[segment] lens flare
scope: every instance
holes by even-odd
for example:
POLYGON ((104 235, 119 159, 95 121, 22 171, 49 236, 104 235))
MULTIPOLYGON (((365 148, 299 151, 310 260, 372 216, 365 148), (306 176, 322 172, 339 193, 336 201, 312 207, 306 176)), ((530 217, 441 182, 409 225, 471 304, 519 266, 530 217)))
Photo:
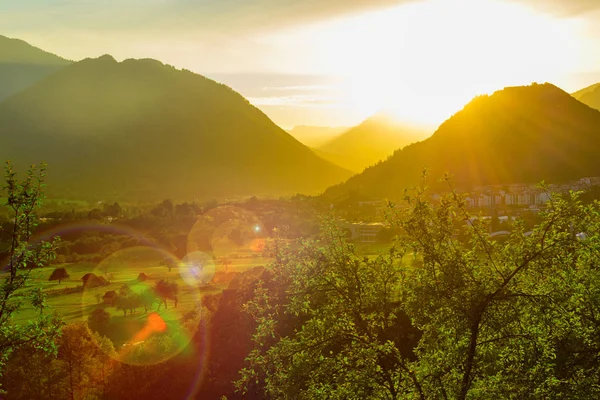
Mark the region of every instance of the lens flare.
POLYGON ((212 258, 207 254, 200 251, 196 251, 189 253, 184 257, 179 265, 180 276, 186 284, 192 287, 197 287, 206 285, 212 282, 213 277, 215 273, 215 264, 212 258))
POLYGON ((82 278, 83 289, 81 314, 86 318, 99 308, 111 314, 109 337, 115 343, 117 361, 134 365, 152 365, 171 359, 187 347, 198 328, 198 320, 203 317, 199 310, 197 316, 189 317, 190 313, 200 308, 201 295, 198 289, 184 284, 177 268, 171 269, 179 264, 179 259, 161 247, 137 246, 116 251, 108 256, 82 278))
POLYGON ((188 252, 201 251, 212 252, 214 259, 219 266, 218 271, 227 272, 232 259, 251 257, 262 251, 260 241, 264 242, 265 230, 262 223, 254 213, 240 207, 230 206, 222 206, 210 210, 199 218, 188 236, 188 252))

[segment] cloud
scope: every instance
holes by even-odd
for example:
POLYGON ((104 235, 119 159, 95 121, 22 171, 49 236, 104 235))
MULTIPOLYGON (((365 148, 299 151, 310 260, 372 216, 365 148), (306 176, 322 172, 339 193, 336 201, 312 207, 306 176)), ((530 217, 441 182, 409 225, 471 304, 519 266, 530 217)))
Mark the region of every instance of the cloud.
POLYGON ((234 35, 251 30, 262 30, 327 19, 367 10, 379 9, 417 0, 36 0, 16 2, 0 0, 0 26, 37 30, 59 28, 69 30, 107 30, 138 31, 170 30, 175 32, 190 31, 234 35))
POLYGON ((536 10, 560 17, 570 17, 577 16, 600 9, 600 0, 509 0, 509 1, 530 6, 536 10))
POLYGON ((318 95, 294 95, 292 96, 282 96, 260 97, 250 97, 246 98, 255 106, 280 106, 303 107, 339 107, 340 100, 332 97, 322 97, 318 95))

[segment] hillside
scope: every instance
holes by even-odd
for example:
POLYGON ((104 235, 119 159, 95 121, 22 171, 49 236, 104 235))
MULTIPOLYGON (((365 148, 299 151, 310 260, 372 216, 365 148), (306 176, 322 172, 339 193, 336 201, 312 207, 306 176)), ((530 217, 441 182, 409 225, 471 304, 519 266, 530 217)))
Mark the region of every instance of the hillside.
POLYGON ((300 126, 296 126, 288 132, 299 141, 309 147, 319 147, 347 130, 347 127, 334 127, 312 126, 306 126, 302 125, 300 126))
POLYGON ((90 197, 177 198, 296 193, 316 193, 349 177, 350 173, 319 158, 309 149, 277 126, 259 110, 232 89, 189 71, 181 71, 154 60, 128 60, 118 63, 110 55, 95 59, 87 59, 68 66, 0 104, 0 159, 11 158, 20 165, 45 159, 49 164, 49 191, 70 197, 90 197))
POLYGON ((405 188, 418 184, 423 167, 429 167, 430 186, 440 186, 434 182, 446 172, 453 174, 455 183, 461 188, 467 189, 472 185, 515 183, 559 182, 583 177, 600 175, 600 158, 597 153, 600 146, 600 113, 581 103, 560 89, 550 84, 529 86, 506 88, 489 96, 479 96, 442 124, 430 138, 397 150, 390 159, 351 178, 343 184, 331 188, 326 191, 327 197, 343 197, 352 192, 364 193, 374 197, 399 197, 405 188))
POLYGON ((34 47, 23 41, 16 39, 11 39, 0 35, 0 101, 28 87, 37 82, 49 74, 53 73, 71 63, 70 62, 57 56, 34 47))
POLYGON ((425 137, 427 133, 422 129, 403 124, 383 114, 377 114, 359 125, 348 130, 318 148, 324 154, 328 154, 340 160, 338 164, 353 171, 360 172, 367 167, 387 158, 397 149, 425 137))
POLYGON ((573 97, 585 104, 593 108, 600 110, 600 83, 595 84, 580 90, 572 94, 573 97))

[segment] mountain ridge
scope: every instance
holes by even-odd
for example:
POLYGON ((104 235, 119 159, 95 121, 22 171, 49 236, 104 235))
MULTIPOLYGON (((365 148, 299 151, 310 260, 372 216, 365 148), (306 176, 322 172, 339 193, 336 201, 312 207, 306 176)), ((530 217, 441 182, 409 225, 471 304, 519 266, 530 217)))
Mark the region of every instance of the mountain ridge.
POLYGON ((366 169, 363 173, 352 177, 344 183, 329 188, 325 193, 326 198, 344 196, 351 192, 359 192, 376 197, 400 197, 405 189, 420 183, 423 168, 428 168, 432 187, 442 188, 435 181, 446 173, 452 174, 454 184, 468 190, 471 186, 514 182, 535 183, 542 181, 562 181, 592 175, 600 175, 600 161, 595 153, 600 146, 600 112, 585 105, 554 85, 546 83, 528 86, 508 87, 493 94, 478 96, 442 124, 431 137, 398 150, 386 161, 366 169))
POLYGON ((583 103, 595 109, 600 110, 600 83, 597 83, 582 89, 576 92, 572 93, 572 96, 583 103))
POLYGON ((70 61, 58 56, 33 46, 26 42, 19 39, 14 39, 0 35, 0 101, 13 95, 41 80, 48 75, 57 71, 70 64, 70 61))
POLYGON ((395 150, 418 140, 424 137, 426 130, 420 127, 408 125, 384 113, 377 113, 356 126, 348 130, 319 147, 318 150, 326 154, 330 154, 346 160, 339 164, 347 168, 359 172, 370 166, 388 158, 395 150))
POLYGON ((21 164, 46 159, 49 164, 49 178, 55 190, 62 190, 72 195, 112 193, 135 193, 136 197, 184 197, 297 193, 302 191, 316 193, 348 177, 350 173, 314 155, 312 151, 276 125, 261 111, 232 89, 203 76, 149 59, 117 61, 109 55, 94 59, 88 58, 68 66, 0 103, 0 125, 5 127, 0 158, 16 157, 21 164))

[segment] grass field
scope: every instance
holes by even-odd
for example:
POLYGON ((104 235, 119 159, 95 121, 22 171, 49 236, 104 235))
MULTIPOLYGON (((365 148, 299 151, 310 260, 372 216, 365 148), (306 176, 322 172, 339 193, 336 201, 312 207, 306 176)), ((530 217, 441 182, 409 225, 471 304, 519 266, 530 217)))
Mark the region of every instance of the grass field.
MULTIPOLYGON (((104 304, 102 298, 106 292, 114 290, 118 292, 122 285, 127 284, 134 292, 140 292, 147 287, 152 287, 160 280, 166 280, 177 283, 179 287, 178 304, 176 309, 170 301, 166 310, 163 306, 157 311, 158 304, 154 305, 152 311, 156 311, 168 325, 176 323, 185 313, 194 309, 200 304, 203 295, 218 292, 225 288, 226 283, 215 283, 205 284, 195 279, 183 265, 179 264, 170 270, 160 262, 165 258, 165 254, 160 250, 147 247, 138 247, 119 251, 98 264, 92 263, 63 264, 35 270, 31 273, 27 288, 21 290, 19 294, 25 296, 28 290, 40 286, 47 295, 46 303, 48 308, 45 312, 56 312, 67 323, 86 319, 96 308, 102 308, 110 314, 112 323, 122 326, 126 330, 135 330, 144 324, 148 317, 143 308, 138 308, 133 316, 124 316, 122 311, 115 307, 104 304), (108 285, 84 289, 81 278, 88 273, 93 273, 110 281, 108 285), (52 271, 59 267, 65 267, 70 278, 60 281, 48 281, 52 271), (148 280, 141 282, 137 279, 140 273, 147 275, 148 280)), ((247 253, 242 252, 240 258, 231 258, 227 272, 239 273, 258 266, 266 266, 272 260, 247 253)), ((376 244, 357 244, 357 253, 373 258, 388 251, 390 245, 376 244)), ((25 323, 36 318, 36 313, 29 301, 25 300, 23 306, 15 317, 16 323, 25 323)), ((224 272, 224 267, 214 263, 214 268, 206 273, 224 272)))
MULTIPOLYGON (((169 302, 169 308, 165 311, 164 306, 157 312, 167 320, 175 318, 196 307, 199 303, 202 295, 219 291, 225 287, 225 283, 204 285, 189 280, 189 274, 185 274, 185 267, 177 266, 170 271, 165 266, 159 265, 163 256, 160 252, 144 248, 137 255, 135 249, 120 253, 117 257, 110 257, 97 265, 90 263, 56 265, 51 267, 38 269, 32 272, 27 288, 21 290, 19 294, 25 295, 28 289, 41 286, 47 295, 48 312, 57 312, 67 323, 86 318, 95 308, 103 308, 115 318, 123 318, 123 312, 113 307, 103 305, 101 297, 109 290, 118 291, 123 284, 127 284, 133 291, 138 292, 147 287, 153 287, 160 279, 175 282, 179 285, 179 299, 176 313, 171 310, 172 302, 169 302), (109 285, 82 290, 82 276, 90 272, 106 278, 110 281, 109 285), (48 280, 53 270, 59 267, 65 267, 70 277, 60 283, 48 280), (149 276, 146 282, 140 282, 136 279, 141 272, 149 276), (63 293, 72 288, 73 293, 63 293)), ((228 267, 228 272, 242 272, 257 266, 266 266, 271 260, 260 257, 233 259, 228 267)), ((15 317, 15 322, 24 323, 36 317, 36 312, 26 300, 24 305, 15 317)), ((145 320, 143 308, 138 310, 131 318, 145 320)), ((216 272, 224 269, 219 265, 215 265, 216 272)), ((156 311, 157 305, 152 309, 156 311)), ((124 318, 130 318, 129 314, 124 318)))

